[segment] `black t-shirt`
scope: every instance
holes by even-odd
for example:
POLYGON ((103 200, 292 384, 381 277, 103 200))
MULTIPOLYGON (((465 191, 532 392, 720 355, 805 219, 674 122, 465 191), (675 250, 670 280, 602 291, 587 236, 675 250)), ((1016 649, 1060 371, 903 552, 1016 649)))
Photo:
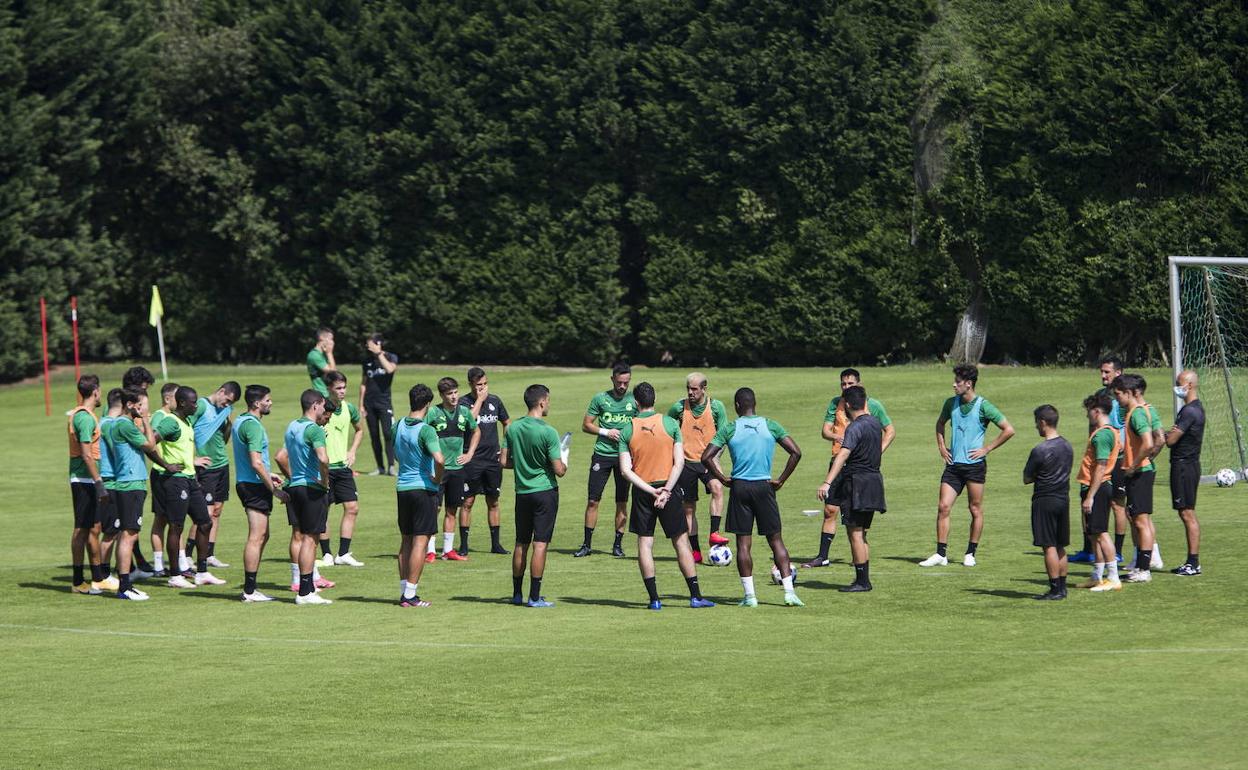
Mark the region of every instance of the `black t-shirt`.
POLYGON ((1170 457, 1172 461, 1180 461, 1199 462, 1205 422, 1205 415, 1201 401, 1198 399, 1182 406, 1174 424, 1182 431, 1182 435, 1171 449, 1170 457))
MULTIPOLYGON (((376 356, 370 355, 362 365, 363 375, 362 381, 365 386, 364 402, 366 407, 387 410, 392 409, 391 396, 392 372, 387 372, 381 365, 376 356)), ((392 363, 397 365, 398 361, 397 355, 388 351, 383 354, 392 363)))
POLYGON ((868 413, 859 416, 846 427, 842 442, 842 448, 850 450, 850 454, 846 461, 843 472, 850 476, 859 471, 879 471, 882 453, 882 440, 883 426, 877 418, 868 413))
POLYGON ((1067 440, 1059 436, 1044 441, 1034 447, 1031 451, 1024 470, 1024 477, 1034 479, 1033 498, 1050 497, 1069 498, 1069 483, 1074 457, 1073 448, 1067 440))
MULTIPOLYGON (((500 398, 494 394, 490 394, 481 408, 477 417, 478 426, 480 433, 478 444, 473 460, 496 461, 501 448, 498 422, 510 420, 509 415, 500 398)), ((476 393, 461 396, 460 403, 471 410, 475 402, 476 393)))

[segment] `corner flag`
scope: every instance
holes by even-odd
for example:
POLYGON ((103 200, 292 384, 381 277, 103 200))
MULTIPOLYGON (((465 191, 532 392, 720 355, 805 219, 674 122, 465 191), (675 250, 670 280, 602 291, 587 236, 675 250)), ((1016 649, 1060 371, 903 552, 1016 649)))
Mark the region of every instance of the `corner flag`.
POLYGON ((166 358, 163 337, 163 327, 162 320, 164 311, 157 285, 152 285, 152 292, 149 316, 149 324, 157 329, 162 372, 162 379, 167 382, 168 378, 166 358))

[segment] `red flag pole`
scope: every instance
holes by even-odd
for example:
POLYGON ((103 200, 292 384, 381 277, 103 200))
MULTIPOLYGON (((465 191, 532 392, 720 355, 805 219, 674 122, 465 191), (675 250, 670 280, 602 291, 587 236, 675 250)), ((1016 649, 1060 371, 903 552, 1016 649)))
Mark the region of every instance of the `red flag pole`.
POLYGON ((45 297, 40 297, 40 309, 42 333, 43 366, 44 374, 45 416, 51 416, 51 399, 49 373, 47 318, 45 297))
POLYGON ((79 340, 78 329, 77 299, 75 295, 70 298, 71 312, 71 319, 73 342, 74 361, 75 369, 75 381, 80 378, 79 340))

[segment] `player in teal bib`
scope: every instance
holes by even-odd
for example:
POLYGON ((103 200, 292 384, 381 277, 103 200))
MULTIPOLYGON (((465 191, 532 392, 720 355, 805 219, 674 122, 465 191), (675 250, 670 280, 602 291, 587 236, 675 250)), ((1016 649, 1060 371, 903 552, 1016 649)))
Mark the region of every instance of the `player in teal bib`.
POLYGON ((627 521, 627 509, 630 484, 620 471, 618 461, 620 432, 638 413, 636 403, 629 390, 631 371, 629 364, 621 362, 613 367, 611 378, 612 388, 597 394, 591 399, 582 423, 582 432, 597 436, 590 462, 587 501, 584 518, 584 537, 582 545, 573 555, 579 558, 592 554, 592 535, 597 523, 599 504, 609 478, 615 476, 615 539, 611 555, 623 558, 622 541, 627 521))
POLYGON ((409 390, 409 411, 406 417, 399 419, 394 429, 394 452, 398 467, 396 483, 397 518, 401 537, 398 559, 401 592, 399 602, 400 607, 428 607, 430 602, 420 599, 417 592, 425 561, 424 555, 437 529, 437 501, 445 460, 435 428, 426 420, 433 397, 432 389, 423 384, 417 384, 409 390))
MULTIPOLYGON (((207 558, 208 566, 225 569, 228 565, 215 558, 215 544, 218 538, 221 516, 225 502, 229 499, 229 456, 226 448, 231 432, 229 419, 233 404, 243 395, 239 383, 228 380, 209 396, 198 398, 196 410, 191 420, 193 426, 197 456, 207 457, 207 465, 196 468, 196 477, 204 493, 212 519, 207 558)), ((185 547, 186 557, 191 558, 195 540, 189 539, 185 547)))
POLYGON ((298 590, 297 605, 311 605, 332 603, 315 592, 321 588, 332 588, 334 583, 320 578, 316 570, 315 553, 320 534, 326 530, 328 513, 329 464, 324 427, 330 419, 326 398, 314 389, 304 390, 300 400, 303 415, 289 424, 285 432, 283 446, 275 459, 288 479, 286 490, 289 495, 288 518, 292 528, 290 551, 292 559, 292 588, 298 590))
POLYGON ((954 366, 954 396, 945 401, 936 423, 936 440, 938 451, 945 463, 940 486, 936 527, 936 552, 918 564, 923 567, 948 565, 947 546, 950 523, 949 517, 952 506, 965 487, 968 493, 968 507, 971 517, 968 545, 962 562, 964 566, 976 566, 976 554, 983 527, 983 497, 987 466, 986 456, 1014 436, 1014 430, 999 409, 975 392, 979 370, 973 365, 954 366), (990 421, 1000 429, 997 437, 985 445, 986 427, 990 421), (946 443, 945 427, 951 421, 952 425, 950 441, 946 443))

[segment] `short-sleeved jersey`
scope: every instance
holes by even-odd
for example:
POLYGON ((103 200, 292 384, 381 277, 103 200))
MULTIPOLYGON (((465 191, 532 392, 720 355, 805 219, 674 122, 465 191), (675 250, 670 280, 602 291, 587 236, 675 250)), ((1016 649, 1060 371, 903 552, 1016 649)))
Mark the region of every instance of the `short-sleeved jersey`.
MULTIPOLYGON (((597 393, 588 404, 586 415, 594 418, 600 428, 622 430, 638 412, 635 400, 631 392, 627 393, 621 398, 617 399, 612 390, 597 393)), ((618 443, 600 435, 594 445, 593 452, 606 457, 617 456, 619 447, 618 443)))
POLYGON ((446 409, 440 404, 429 407, 424 421, 432 426, 437 433, 446 470, 457 470, 464 466, 458 462, 458 457, 463 454, 466 447, 470 441, 469 436, 477 427, 477 422, 467 407, 457 403, 453 409, 446 409))
MULTIPOLYGON (((499 424, 509 421, 510 417, 501 399, 492 392, 481 406, 476 419, 480 434, 477 448, 473 460, 495 461, 501 448, 499 424)), ((460 404, 471 410, 475 403, 475 393, 461 397, 460 404)))
MULTIPOLYGON (((833 424, 835 433, 843 435, 850 422, 848 415, 845 410, 840 408, 841 396, 835 396, 831 400, 825 414, 824 422, 833 424)), ((876 418, 882 427, 891 426, 891 421, 882 403, 876 399, 868 397, 867 404, 867 412, 876 418)), ((835 440, 832 444, 832 455, 837 454, 842 444, 835 440)))
POLYGON ((249 412, 242 415, 233 425, 233 447, 236 479, 240 482, 264 484, 252 466, 250 453, 255 452, 261 455, 263 466, 266 472, 270 470, 271 464, 268 436, 259 418, 249 412))
POLYGON ((882 457, 883 425, 881 419, 869 413, 860 416, 852 421, 844 430, 842 448, 850 451, 843 472, 849 475, 859 472, 879 471, 882 457))
POLYGON ((651 408, 633 418, 621 431, 619 452, 629 452, 634 471, 643 480, 649 483, 664 482, 670 478, 674 463, 674 445, 683 443, 680 425, 668 415, 659 415, 651 408))
POLYGON ((190 419, 193 426, 197 455, 209 457, 210 462, 207 468, 212 469, 224 467, 229 464, 226 448, 226 437, 230 430, 228 419, 232 410, 232 406, 216 407, 207 397, 202 397, 198 400, 196 410, 190 419))
POLYGON ((323 378, 324 373, 329 365, 327 355, 315 346, 308 353, 306 357, 306 364, 312 387, 328 398, 330 394, 326 383, 323 378))
MULTIPOLYGON (((1003 413, 994 405, 986 399, 976 396, 980 403, 980 421, 985 426, 990 422, 998 426, 1005 421, 1003 413)), ((947 399, 942 406, 939 420, 944 421, 951 420, 954 404, 961 401, 960 410, 963 416, 969 415, 973 411, 975 399, 970 402, 962 402, 959 396, 954 396, 947 399)))
POLYGON ((358 429, 360 421, 360 415, 356 406, 348 401, 344 401, 338 405, 325 427, 326 437, 326 448, 331 468, 346 468, 346 457, 350 446, 353 426, 358 429))
MULTIPOLYGON (((1126 436, 1124 456, 1125 467, 1129 469, 1136 468, 1143 454, 1143 437, 1153 431, 1153 422, 1151 412, 1146 404, 1129 408, 1126 419, 1126 436)), ((1139 467, 1139 472, 1148 472, 1156 470, 1154 464, 1150 460, 1139 467)))
MULTIPOLYGON (((362 364, 362 382, 364 386, 364 396, 363 401, 367 409, 392 410, 391 389, 394 373, 387 371, 381 364, 376 356, 370 354, 362 364)), ((389 362, 397 365, 399 359, 397 355, 388 351, 383 354, 389 362)))
POLYGON ((783 427, 771 419, 756 415, 740 417, 725 424, 716 434, 712 441, 715 446, 727 447, 732 460, 732 478, 746 481, 770 480, 775 444, 789 434, 783 427))
POLYGON ((106 415, 99 420, 100 438, 100 453, 98 468, 101 478, 107 487, 114 476, 113 461, 108 435, 111 424, 120 419, 129 419, 119 416, 112 416, 106 415))
POLYGON ((1106 425, 1093 430, 1088 439, 1077 480, 1083 488, 1087 488, 1092 483, 1094 468, 1099 462, 1106 462, 1109 466, 1101 481, 1108 481, 1110 477, 1109 471, 1113 469, 1117 462, 1121 451, 1121 444, 1119 430, 1110 425, 1106 425))
POLYGON ((699 463, 704 450, 721 427, 728 422, 728 417, 724 404, 716 399, 711 399, 699 405, 694 405, 690 408, 687 399, 680 399, 668 410, 667 416, 675 420, 679 425, 683 443, 685 460, 699 463))
POLYGON ((72 412, 67 425, 69 442, 69 476, 71 481, 93 481, 83 457, 84 446, 87 453, 98 462, 100 458, 100 434, 99 421, 89 409, 79 407, 72 412))
POLYGON ((1205 423, 1205 415, 1201 401, 1197 399, 1183 406, 1176 418, 1175 426, 1183 433, 1171 448, 1170 456, 1172 461, 1182 461, 1199 463, 1200 459, 1205 423))
POLYGON ((529 494, 557 488, 557 478, 554 472, 553 461, 561 459, 560 439, 556 430, 542 419, 527 415, 512 422, 503 438, 503 447, 507 449, 514 472, 516 494, 529 494))
POLYGON ((1023 472, 1024 478, 1033 479, 1032 499, 1049 497, 1065 499, 1069 497, 1069 484, 1073 461, 1073 448, 1065 438, 1058 436, 1039 443, 1031 450, 1023 472))
POLYGON ((133 491, 146 489, 147 473, 147 463, 141 448, 147 443, 146 438, 131 419, 124 417, 112 419, 102 433, 102 439, 112 459, 112 480, 106 483, 107 488, 117 491, 133 491))
POLYGON ((287 452, 291 473, 291 478, 288 485, 292 487, 303 486, 320 487, 320 468, 318 456, 315 450, 326 446, 326 435, 324 429, 308 418, 302 417, 291 422, 284 435, 284 446, 287 452))
POLYGON ((162 458, 168 464, 178 464, 182 466, 182 470, 175 474, 171 474, 159 468, 158 473, 165 476, 194 477, 195 473, 194 460, 195 456, 194 433, 191 423, 175 414, 170 414, 162 420, 156 433, 159 440, 158 448, 162 458))
POLYGON ((409 416, 398 421, 394 431, 395 455, 398 465, 396 487, 397 491, 421 490, 436 491, 438 486, 434 479, 436 468, 435 454, 441 451, 437 434, 433 427, 422 419, 409 416))

